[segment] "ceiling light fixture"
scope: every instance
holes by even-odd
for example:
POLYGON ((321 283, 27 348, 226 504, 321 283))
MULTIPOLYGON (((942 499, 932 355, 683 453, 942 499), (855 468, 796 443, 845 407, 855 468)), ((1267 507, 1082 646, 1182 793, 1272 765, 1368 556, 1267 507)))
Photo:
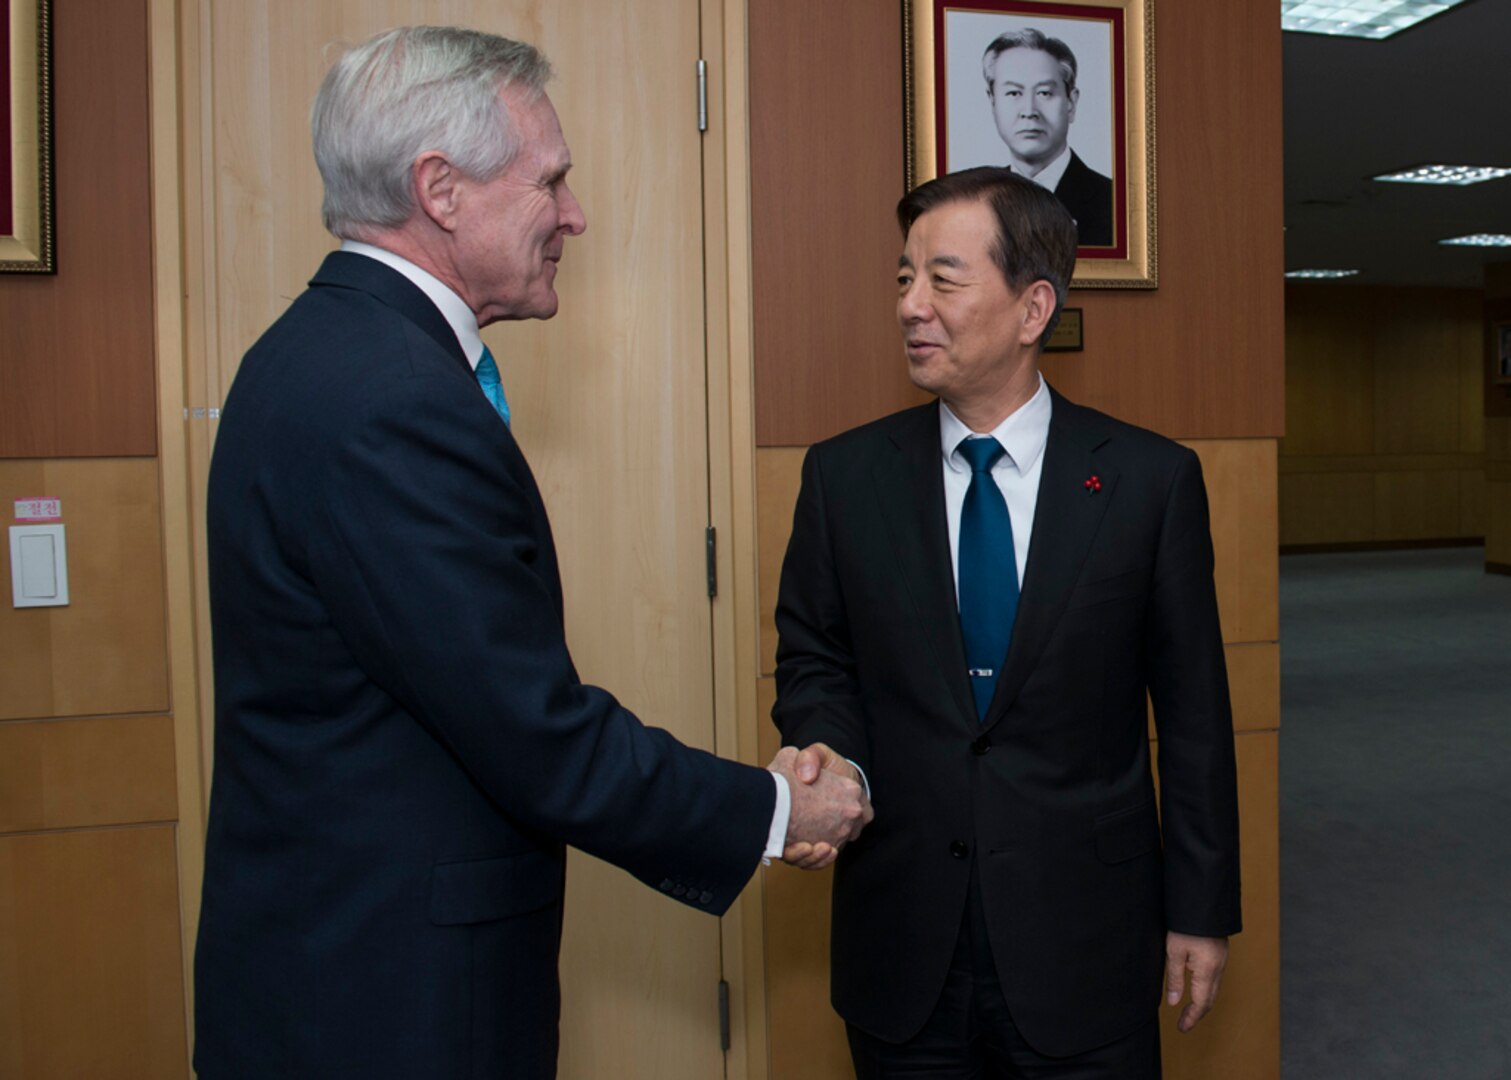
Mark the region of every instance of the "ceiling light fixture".
POLYGON ((1285 272, 1284 277, 1295 279, 1334 279, 1350 277, 1359 274, 1359 269, 1302 269, 1285 272))
POLYGON ((1373 177, 1376 181, 1462 186, 1479 183, 1511 175, 1511 167, 1430 164, 1373 177))
POLYGON ((1379 40, 1385 39, 1426 19, 1461 4, 1465 0, 1332 0, 1328 2, 1312 2, 1308 0, 1281 0, 1282 30, 1379 40))
POLYGON ((1450 245, 1484 247, 1511 247, 1511 235, 1481 233, 1440 240, 1439 244, 1450 245))

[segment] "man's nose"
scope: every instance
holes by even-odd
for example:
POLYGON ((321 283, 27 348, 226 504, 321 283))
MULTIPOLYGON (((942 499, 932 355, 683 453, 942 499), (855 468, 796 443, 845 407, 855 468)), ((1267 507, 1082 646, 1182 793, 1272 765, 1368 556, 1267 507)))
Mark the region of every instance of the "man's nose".
POLYGON ((586 226, 585 213, 575 195, 570 188, 563 184, 560 222, 569 235, 581 235, 585 230, 586 226))
POLYGON ((900 294, 898 302, 898 317, 902 323, 910 323, 926 321, 931 311, 924 291, 915 281, 900 294))

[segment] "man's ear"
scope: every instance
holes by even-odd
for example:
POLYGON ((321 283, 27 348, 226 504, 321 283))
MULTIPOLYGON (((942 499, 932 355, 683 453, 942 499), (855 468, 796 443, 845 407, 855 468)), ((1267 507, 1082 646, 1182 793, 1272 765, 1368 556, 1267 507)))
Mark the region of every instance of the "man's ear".
POLYGON ((411 170, 417 204, 422 212, 439 227, 448 232, 455 231, 460 208, 459 172, 440 151, 426 151, 417 157, 411 170))
POLYGON ((1029 285, 1024 293, 1024 316, 1020 339, 1022 345, 1036 347, 1055 310, 1056 296, 1054 287, 1046 280, 1040 279, 1029 285))

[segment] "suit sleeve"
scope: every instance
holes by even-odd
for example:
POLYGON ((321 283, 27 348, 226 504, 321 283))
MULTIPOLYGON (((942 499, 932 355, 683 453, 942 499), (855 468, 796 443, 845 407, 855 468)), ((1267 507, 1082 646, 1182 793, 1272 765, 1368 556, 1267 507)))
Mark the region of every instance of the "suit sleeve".
POLYGON ((783 562, 775 620, 779 636, 776 677, 777 699, 772 715, 786 745, 802 747, 822 741, 870 774, 870 755, 864 707, 854 661, 846 605, 832 547, 821 462, 817 448, 810 448, 805 458, 791 536, 783 562))
POLYGON ((1231 712, 1213 575, 1214 564, 1207 501, 1198 457, 1185 450, 1170 487, 1157 553, 1147 638, 1147 671, 1157 730, 1167 929, 1202 936, 1224 936, 1241 930, 1236 774, 1231 712))
POLYGON ((545 570, 532 480, 512 438, 461 380, 418 377, 391 381, 365 393, 315 487, 320 501, 308 530, 311 572, 340 634, 366 674, 442 742, 502 811, 521 824, 621 866, 652 886, 668 880, 701 883, 694 900, 719 913, 731 903, 760 861, 775 804, 775 787, 769 773, 683 746, 666 731, 646 727, 606 691, 579 682, 567 648, 551 571, 545 570))

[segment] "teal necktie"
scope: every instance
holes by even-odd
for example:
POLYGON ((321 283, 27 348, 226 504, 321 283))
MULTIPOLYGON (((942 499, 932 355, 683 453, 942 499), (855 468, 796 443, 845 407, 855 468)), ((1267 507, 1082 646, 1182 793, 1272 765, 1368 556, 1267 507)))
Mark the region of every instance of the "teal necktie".
POLYGON ((960 443, 957 450, 973 470, 962 508, 957 547, 959 614, 971 686, 979 716, 984 719, 1010 645, 1019 596, 1019 588, 1011 520, 1004 497, 991 474, 992 466, 1005 454, 1002 447, 994 438, 969 438, 960 443))
POLYGON ((504 392, 499 371, 491 351, 485 345, 475 371, 475 376, 486 397, 507 425, 511 424, 511 413, 504 392))

